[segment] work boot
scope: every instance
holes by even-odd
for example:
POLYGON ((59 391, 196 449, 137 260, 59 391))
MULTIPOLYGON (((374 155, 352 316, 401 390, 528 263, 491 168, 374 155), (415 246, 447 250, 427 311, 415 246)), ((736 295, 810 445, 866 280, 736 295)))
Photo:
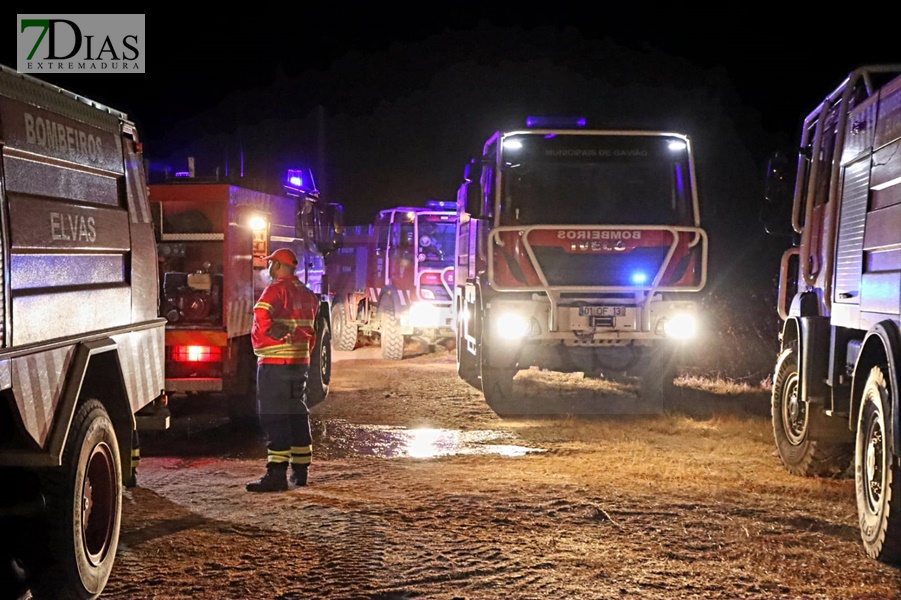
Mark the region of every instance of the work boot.
POLYGON ((287 464, 283 463, 268 463, 266 473, 257 481, 246 483, 246 490, 250 492, 267 492, 284 491, 288 489, 286 476, 287 470, 287 464))
POLYGON ((133 488, 137 486, 137 469, 132 469, 131 473, 123 479, 123 484, 125 488, 133 488))
POLYGON ((289 479, 290 484, 296 487, 303 487, 307 485, 308 473, 308 465, 293 465, 289 479))

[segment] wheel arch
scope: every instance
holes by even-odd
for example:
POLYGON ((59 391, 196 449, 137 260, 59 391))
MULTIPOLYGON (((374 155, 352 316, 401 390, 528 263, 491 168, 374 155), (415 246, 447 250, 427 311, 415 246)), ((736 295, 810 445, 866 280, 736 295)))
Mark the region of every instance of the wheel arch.
POLYGON ((781 350, 785 349, 793 343, 798 344, 798 351, 800 357, 801 334, 800 336, 801 325, 797 317, 791 316, 784 321, 781 338, 781 350))
POLYGON ((131 464, 132 433, 136 426, 120 361, 117 344, 110 338, 79 343, 66 377, 66 382, 48 442, 49 455, 57 466, 62 465, 62 455, 70 431, 72 420, 79 405, 89 398, 97 399, 105 408, 113 425, 118 440, 121 465, 131 464))
POLYGON ((899 397, 899 375, 898 370, 901 363, 901 331, 894 321, 882 321, 870 329, 864 338, 854 369, 852 384, 850 417, 853 430, 857 428, 856 420, 867 378, 871 369, 878 365, 887 365, 887 375, 889 387, 892 391, 892 400, 891 413, 893 446, 897 457, 901 445, 901 401, 899 397))

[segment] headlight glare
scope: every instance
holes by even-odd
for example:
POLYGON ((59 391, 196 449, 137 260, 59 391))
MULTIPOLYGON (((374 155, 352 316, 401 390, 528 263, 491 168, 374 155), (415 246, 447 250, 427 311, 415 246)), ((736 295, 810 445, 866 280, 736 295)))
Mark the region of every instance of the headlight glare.
POLYGON ((679 339, 687 339, 695 336, 697 328, 696 320, 694 315, 687 313, 678 313, 664 320, 663 327, 664 332, 667 337, 679 339))
POLYGON ((528 336, 531 331, 531 323, 530 319, 514 313, 504 313, 496 320, 497 332, 501 338, 508 339, 519 339, 528 336))

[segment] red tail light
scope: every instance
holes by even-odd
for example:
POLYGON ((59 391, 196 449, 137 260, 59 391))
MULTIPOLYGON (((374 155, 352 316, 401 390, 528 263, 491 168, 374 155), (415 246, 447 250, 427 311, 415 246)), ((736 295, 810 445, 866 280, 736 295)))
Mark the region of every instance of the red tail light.
POLYGON ((206 346, 186 345, 184 346, 174 346, 172 349, 172 360, 176 362, 201 362, 205 363, 212 362, 221 362, 222 358, 222 347, 216 346, 206 346))

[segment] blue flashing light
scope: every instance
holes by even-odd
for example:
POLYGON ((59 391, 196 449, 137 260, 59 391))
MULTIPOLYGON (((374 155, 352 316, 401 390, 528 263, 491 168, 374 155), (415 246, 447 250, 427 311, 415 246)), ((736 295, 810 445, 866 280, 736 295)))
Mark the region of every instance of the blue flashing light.
POLYGON ((174 174, 176 178, 187 178, 191 177, 190 172, 188 171, 178 171, 174 174))
POLYGON ((526 118, 526 126, 529 128, 582 128, 586 126, 587 122, 584 117, 539 116, 531 116, 526 118))
POLYGON ((303 188, 303 174, 301 170, 288 169, 287 174, 286 178, 288 185, 299 188, 303 188))
POLYGON ((632 274, 631 279, 633 283, 638 285, 643 284, 647 282, 647 275, 643 272, 637 271, 632 274))
POLYGON ((449 210, 456 209, 456 202, 439 200, 429 200, 425 202, 426 207, 445 210, 449 210))
POLYGON ((309 195, 314 196, 318 194, 311 171, 299 169, 288 169, 285 175, 283 187, 289 195, 295 196, 302 195, 309 195))

